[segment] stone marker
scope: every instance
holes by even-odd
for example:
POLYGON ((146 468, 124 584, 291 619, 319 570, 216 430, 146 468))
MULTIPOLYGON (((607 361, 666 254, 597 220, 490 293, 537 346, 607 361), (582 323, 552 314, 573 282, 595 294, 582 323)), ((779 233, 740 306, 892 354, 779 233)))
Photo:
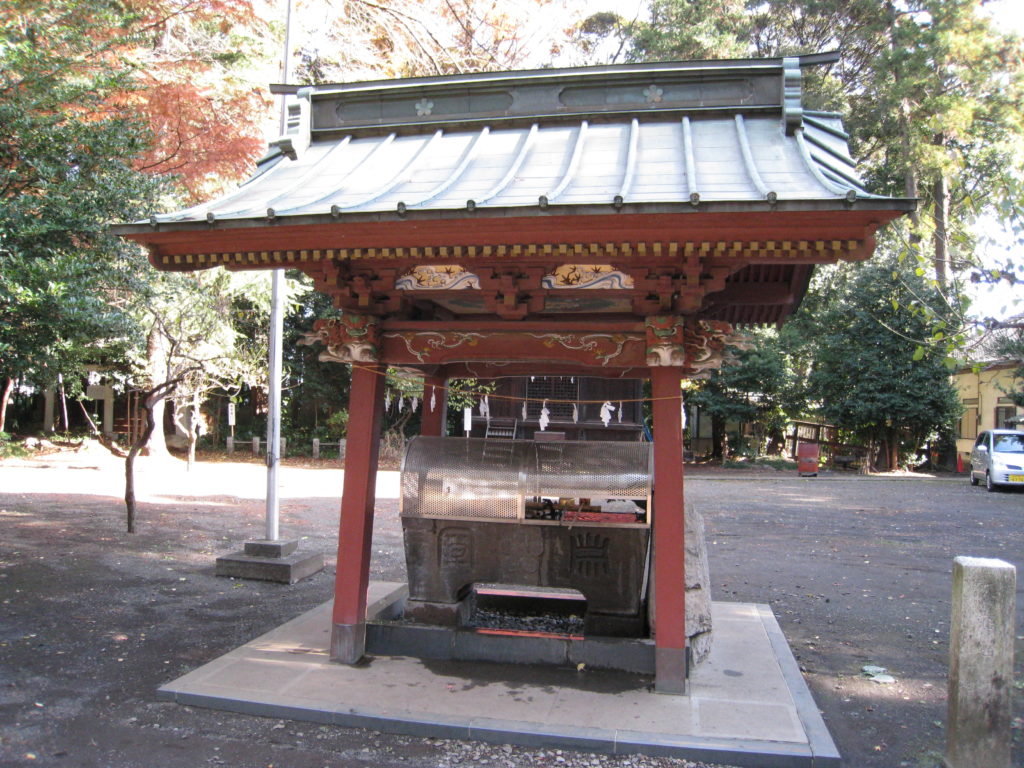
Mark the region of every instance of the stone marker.
MULTIPOLYGON (((712 624, 709 564, 703 515, 691 504, 687 503, 685 507, 685 550, 684 554, 685 584, 685 624, 691 664, 696 666, 706 659, 712 648, 712 624)), ((654 578, 652 572, 649 578, 648 597, 648 617, 654 631, 654 578)))
POLYGON ((1011 696, 1013 681, 1015 582, 1015 567, 1001 560, 960 556, 954 559, 948 700, 946 765, 950 768, 1009 768, 1011 761, 1011 696))
POLYGON ((712 643, 712 624, 709 564, 703 516, 693 505, 686 504, 685 552, 686 592, 685 602, 686 628, 691 656, 691 662, 695 665, 700 664, 710 654, 712 643))

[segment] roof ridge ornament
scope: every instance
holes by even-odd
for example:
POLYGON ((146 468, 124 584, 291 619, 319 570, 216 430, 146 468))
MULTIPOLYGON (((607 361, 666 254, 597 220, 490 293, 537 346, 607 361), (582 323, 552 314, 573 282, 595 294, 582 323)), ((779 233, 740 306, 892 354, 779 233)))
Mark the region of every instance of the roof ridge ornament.
POLYGON ((277 150, 293 161, 297 160, 299 153, 303 152, 309 147, 311 139, 311 125, 310 112, 312 87, 301 88, 295 95, 286 96, 286 112, 284 134, 277 139, 269 142, 268 148, 277 150))
POLYGON ((284 136, 269 142, 268 148, 276 150, 293 161, 298 160, 298 154, 293 141, 291 137, 284 136))
POLYGON ((785 57, 782 61, 783 72, 782 77, 782 91, 781 98, 783 110, 783 124, 786 135, 793 135, 795 131, 802 128, 803 122, 802 95, 802 73, 799 57, 785 57))

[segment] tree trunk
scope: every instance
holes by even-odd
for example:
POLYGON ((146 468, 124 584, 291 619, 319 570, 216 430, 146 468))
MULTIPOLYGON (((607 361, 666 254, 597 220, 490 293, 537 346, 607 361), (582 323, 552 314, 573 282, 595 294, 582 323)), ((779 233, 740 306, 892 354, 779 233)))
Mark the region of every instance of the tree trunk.
MULTIPOLYGON (((916 199, 918 195, 918 182, 916 168, 911 157, 909 106, 905 99, 901 106, 899 120, 902 158, 904 166, 904 193, 907 198, 916 199)), ((920 213, 916 208, 908 214, 911 222, 910 243, 915 244, 919 243, 921 238, 917 231, 920 221, 920 213)))
POLYGON ((144 429, 129 451, 125 461, 125 474, 126 480, 125 493, 127 533, 135 533, 136 504, 134 480, 134 463, 136 457, 155 432, 155 405, 163 401, 166 396, 175 389, 180 380, 176 380, 162 382, 149 391, 142 393, 141 400, 145 423, 144 429))
POLYGON ((67 408, 66 394, 62 376, 58 376, 60 394, 62 410, 63 425, 65 433, 70 432, 70 427, 67 408))
POLYGON ((101 433, 89 414, 82 400, 77 400, 78 403, 85 419, 91 430, 94 436, 99 437, 101 433))
MULTIPOLYGON (((918 183, 916 167, 912 157, 911 136, 910 128, 912 121, 912 108, 908 99, 903 98, 897 110, 897 116, 900 141, 901 159, 903 167, 904 193, 907 198, 916 199, 918 195, 918 183)), ((890 48, 895 54, 902 44, 897 39, 897 30, 899 14, 894 2, 888 2, 885 7, 888 23, 888 33, 890 48)), ((920 220, 920 213, 915 209, 908 214, 911 224, 910 241, 913 245, 921 241, 917 232, 920 220)), ((898 86, 903 78, 899 65, 900 58, 897 54, 893 59, 896 64, 892 72, 894 83, 898 86)))
POLYGON ((188 447, 187 470, 191 471, 195 462, 195 456, 196 446, 199 434, 200 400, 199 391, 193 392, 189 427, 188 434, 188 447))
POLYGON ((949 210, 949 192, 947 179, 944 174, 940 173, 933 185, 935 227, 933 236, 935 276, 941 292, 945 294, 948 290, 950 275, 949 240, 947 231, 949 210))
POLYGON ((7 409, 14 386, 14 381, 13 377, 7 377, 4 386, 0 399, 0 433, 5 431, 7 409))
MULTIPOLYGON (((166 361, 166 339, 154 324, 147 338, 147 370, 152 391, 157 391, 162 382, 167 382, 169 373, 166 361)), ((152 426, 147 437, 148 445, 148 455, 169 458, 170 454, 167 448, 164 430, 165 406, 166 391, 158 400, 150 404, 151 410, 146 412, 147 418, 152 417, 152 426)), ((145 407, 146 394, 144 393, 141 399, 145 407)), ((147 447, 147 443, 143 442, 143 447, 147 447)))
POLYGON ((719 417, 711 416, 712 426, 712 459, 717 459, 722 460, 725 452, 725 448, 724 444, 726 439, 725 428, 725 420, 719 417))

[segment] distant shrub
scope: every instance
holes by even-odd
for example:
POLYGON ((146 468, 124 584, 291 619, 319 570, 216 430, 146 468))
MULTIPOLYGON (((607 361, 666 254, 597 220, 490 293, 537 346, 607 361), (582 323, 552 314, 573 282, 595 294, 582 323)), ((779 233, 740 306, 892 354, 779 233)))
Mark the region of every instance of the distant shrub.
POLYGON ((30 456, 31 452, 20 442, 12 438, 12 436, 5 432, 0 432, 0 459, 9 458, 21 458, 30 456))
POLYGON ((765 469, 769 468, 780 471, 785 470, 795 470, 798 464, 792 460, 779 457, 760 457, 756 459, 747 459, 743 458, 730 460, 723 462, 723 467, 729 469, 765 469))

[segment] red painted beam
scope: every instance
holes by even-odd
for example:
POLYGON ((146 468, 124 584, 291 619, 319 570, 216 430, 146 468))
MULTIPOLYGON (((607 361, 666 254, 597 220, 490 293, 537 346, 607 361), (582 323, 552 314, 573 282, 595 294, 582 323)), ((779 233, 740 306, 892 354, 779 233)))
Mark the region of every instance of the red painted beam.
POLYGON ((574 365, 619 369, 646 365, 646 335, 642 333, 562 332, 558 326, 550 326, 546 332, 525 332, 509 330, 503 332, 451 331, 387 331, 381 334, 381 359, 392 365, 439 365, 464 362, 516 361, 552 365, 574 365))
POLYGON ((686 677, 685 576, 685 530, 681 401, 682 369, 675 367, 656 367, 650 369, 654 434, 654 485, 653 494, 655 637, 656 669, 656 690, 667 693, 684 693, 686 677))
POLYGON ((620 319, 610 319, 607 315, 582 321, 571 315, 563 315, 555 321, 545 320, 501 321, 492 318, 476 320, 469 322, 463 320, 445 321, 404 320, 386 318, 381 321, 381 330, 386 331, 429 331, 440 332, 455 331, 498 332, 506 331, 526 333, 532 332, 543 333, 556 331, 563 333, 645 333, 645 321, 632 318, 620 319))
POLYGON ((594 378, 625 379, 646 379, 650 375, 646 365, 631 368, 601 367, 585 364, 560 363, 516 362, 503 363, 489 362, 450 363, 442 367, 447 379, 460 378, 494 379, 508 377, 535 376, 584 376, 594 378))
POLYGON ((365 364, 353 367, 350 392, 348 434, 340 518, 331 647, 331 660, 352 664, 359 661, 365 650, 365 619, 371 552, 379 442, 384 398, 385 366, 365 364))

